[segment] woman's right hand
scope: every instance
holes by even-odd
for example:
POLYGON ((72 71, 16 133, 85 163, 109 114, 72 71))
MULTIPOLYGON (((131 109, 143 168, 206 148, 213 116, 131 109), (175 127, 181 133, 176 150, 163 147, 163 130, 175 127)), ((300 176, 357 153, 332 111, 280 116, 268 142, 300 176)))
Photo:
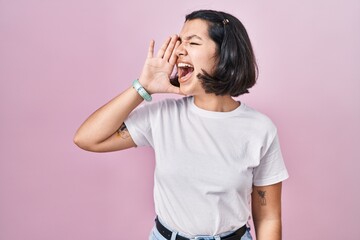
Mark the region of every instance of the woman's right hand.
MULTIPOLYGON (((100 152, 106 152, 125 149, 137 146, 125 129, 120 126, 134 109, 144 100, 131 86, 127 89, 90 115, 86 121, 79 128, 74 137, 74 141, 79 147, 89 151, 100 152), (119 126, 121 130, 119 132, 119 126)), ((170 84, 169 78, 174 68, 177 58, 174 50, 179 46, 178 36, 174 35, 166 40, 155 57, 153 56, 154 46, 154 41, 151 41, 147 58, 142 72, 140 76, 139 81, 146 90, 150 93, 180 93, 180 89, 170 84)))
POLYGON ((156 56, 154 56, 154 48, 155 42, 152 40, 149 47, 148 53, 142 72, 140 76, 139 81, 144 88, 151 94, 158 93, 172 93, 181 94, 179 87, 173 86, 170 82, 170 77, 176 63, 177 57, 175 53, 175 49, 180 45, 180 42, 177 35, 173 35, 175 36, 170 37, 164 42, 162 46, 159 50, 156 56))

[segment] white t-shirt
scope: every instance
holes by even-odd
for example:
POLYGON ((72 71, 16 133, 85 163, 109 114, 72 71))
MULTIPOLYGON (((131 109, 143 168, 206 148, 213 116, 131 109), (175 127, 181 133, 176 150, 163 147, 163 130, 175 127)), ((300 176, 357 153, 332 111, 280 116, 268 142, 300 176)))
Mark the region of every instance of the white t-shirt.
POLYGON ((125 123, 129 132, 137 146, 152 146, 155 152, 156 162, 154 181, 154 194, 155 210, 161 221, 172 229, 190 236, 199 235, 213 235, 235 230, 247 223, 250 217, 251 211, 250 203, 251 199, 252 185, 261 186, 269 185, 280 182, 289 177, 282 157, 276 127, 269 118, 242 103, 238 108, 229 112, 215 112, 202 109, 194 105, 194 97, 185 97, 181 99, 169 99, 140 106, 131 113, 125 123))

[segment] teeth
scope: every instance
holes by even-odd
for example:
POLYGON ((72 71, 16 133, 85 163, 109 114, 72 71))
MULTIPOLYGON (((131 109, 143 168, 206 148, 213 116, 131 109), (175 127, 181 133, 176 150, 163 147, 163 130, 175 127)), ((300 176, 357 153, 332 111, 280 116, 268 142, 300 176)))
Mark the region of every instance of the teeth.
POLYGON ((193 66, 189 64, 183 63, 178 63, 178 67, 186 67, 193 68, 193 66))

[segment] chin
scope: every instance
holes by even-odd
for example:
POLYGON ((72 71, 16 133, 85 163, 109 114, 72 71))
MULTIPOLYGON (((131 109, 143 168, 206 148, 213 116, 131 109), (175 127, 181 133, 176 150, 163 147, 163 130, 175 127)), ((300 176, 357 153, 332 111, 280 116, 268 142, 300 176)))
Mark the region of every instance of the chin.
POLYGON ((180 90, 183 94, 187 96, 191 96, 200 95, 204 93, 204 91, 200 91, 195 89, 190 86, 181 86, 180 84, 180 90))
POLYGON ((188 96, 189 95, 193 95, 191 94, 192 92, 193 91, 189 91, 189 89, 185 87, 182 87, 180 84, 180 90, 184 95, 188 96))
POLYGON ((180 81, 180 91, 184 94, 188 96, 193 96, 204 93, 205 92, 200 83, 198 79, 189 78, 186 82, 182 83, 180 81))

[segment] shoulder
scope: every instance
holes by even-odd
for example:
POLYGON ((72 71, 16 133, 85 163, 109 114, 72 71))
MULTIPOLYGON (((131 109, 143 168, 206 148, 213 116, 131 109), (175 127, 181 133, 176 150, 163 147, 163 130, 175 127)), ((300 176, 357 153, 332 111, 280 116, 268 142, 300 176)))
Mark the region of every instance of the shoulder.
POLYGON ((244 112, 245 116, 249 119, 249 124, 253 126, 259 130, 264 131, 268 133, 271 133, 271 135, 275 135, 277 131, 277 128, 275 124, 270 117, 263 113, 245 104, 244 105, 244 112))
POLYGON ((145 102, 137 108, 134 112, 136 112, 144 114, 155 115, 173 112, 177 112, 188 108, 189 102, 189 101, 188 97, 184 97, 182 98, 169 98, 151 102, 145 102))
POLYGON ((187 105, 190 101, 191 97, 183 97, 181 98, 170 98, 164 99, 158 102, 163 106, 179 107, 183 107, 187 105))
POLYGON ((143 107, 149 108, 151 110, 160 110, 160 111, 176 109, 185 108, 187 108, 189 103, 189 98, 191 97, 184 97, 182 98, 168 98, 160 100, 155 102, 149 103, 144 104, 143 107))

